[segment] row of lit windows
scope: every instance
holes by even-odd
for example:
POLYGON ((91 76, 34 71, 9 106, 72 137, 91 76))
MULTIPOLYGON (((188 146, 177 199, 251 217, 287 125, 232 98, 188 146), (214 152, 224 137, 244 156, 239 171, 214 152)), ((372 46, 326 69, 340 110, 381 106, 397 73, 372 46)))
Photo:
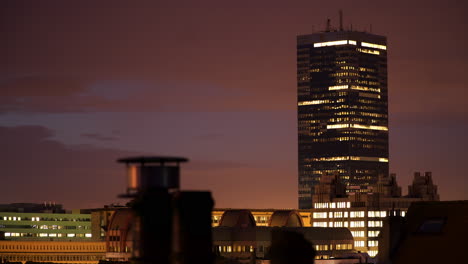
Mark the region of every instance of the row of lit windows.
POLYGON ((5 232, 5 237, 28 237, 36 235, 38 237, 70 237, 68 238, 77 237, 83 237, 90 238, 92 237, 91 233, 81 234, 67 233, 69 234, 59 233, 39 233, 37 234, 25 233, 5 232))
POLYGON ((298 106, 314 105, 319 104, 335 103, 339 103, 344 102, 344 99, 340 99, 336 100, 318 100, 306 101, 302 101, 298 102, 298 106))
MULTIPOLYGON (((340 40, 336 41, 332 41, 313 43, 314 48, 323 47, 333 46, 344 45, 357 45, 357 41, 353 40, 340 40)), ((361 42, 361 46, 364 47, 373 48, 377 49, 386 50, 386 47, 387 46, 378 44, 365 42, 361 42)))
POLYGON ((383 222, 381 221, 368 221, 368 227, 381 227, 383 226, 383 222))
MULTIPOLYGON (((327 212, 314 212, 313 214, 313 218, 348 218, 348 213, 347 211, 343 212, 340 211, 336 212, 328 212, 328 215, 327 212)), ((365 212, 363 211, 353 211, 349 212, 349 217, 352 218, 361 218, 365 217, 365 212)), ((324 203, 316 203, 319 204, 326 204, 324 203)), ((347 203, 343 202, 341 203, 345 203, 346 204, 347 203)), ((342 208, 344 207, 339 207, 342 208)))
POLYGON ((355 237, 364 237, 364 231, 351 231, 352 236, 355 237))
POLYGON ((53 254, 47 255, 20 255, 14 254, 16 255, 6 255, 2 256, 3 260, 11 262, 20 262, 18 261, 25 262, 31 261, 40 262, 52 262, 52 261, 63 262, 76 261, 74 262, 91 261, 96 263, 100 260, 104 260, 105 256, 101 256, 101 254, 97 255, 51 255, 53 254))
POLYGON ((306 162, 310 160, 311 161, 316 161, 314 162, 321 161, 345 161, 349 160, 358 161, 373 161, 384 162, 388 162, 388 158, 376 157, 368 157, 350 156, 341 156, 337 157, 323 157, 317 158, 305 159, 306 162))
POLYGON ((365 245, 365 241, 354 241, 354 246, 357 247, 364 247, 365 245))
MULTIPOLYGON (((370 112, 365 112, 347 111, 342 111, 334 113, 334 115, 342 116, 345 115, 355 115, 364 116, 377 117, 385 118, 389 117, 385 114, 376 113, 370 112)), ((297 116, 301 119, 306 118, 312 118, 317 116, 318 117, 322 115, 323 114, 304 113, 300 114, 297 116)), ((319 122, 319 120, 316 121, 319 122)))
MULTIPOLYGON (((353 85, 336 85, 334 86, 329 86, 328 90, 342 90, 346 89, 359 90, 366 91, 379 92, 381 91, 380 88, 374 88, 365 86, 353 85)), ((374 84, 377 85, 378 85, 378 83, 374 84)))
POLYGON ((337 41, 332 41, 324 42, 314 43, 314 48, 321 47, 334 46, 341 45, 345 45, 349 44, 352 45, 356 45, 357 43, 356 41, 352 40, 339 40, 337 41))
POLYGON ((376 50, 365 49, 359 48, 358 47, 357 51, 364 53, 375 55, 380 55, 380 52, 376 50))
POLYGON ((356 77, 361 76, 357 73, 353 72, 339 72, 335 73, 329 74, 330 77, 339 77, 350 76, 354 76, 356 77))
POLYGON ((355 124, 334 124, 330 125, 327 125, 327 129, 336 129, 349 128, 366 129, 373 130, 388 131, 388 127, 384 126, 367 125, 355 124))
POLYGON ((90 221, 90 219, 88 218, 69 218, 71 219, 65 218, 49 218, 31 217, 31 219, 30 219, 27 217, 11 216, 0 216, 0 220, 7 221, 51 221, 74 221, 72 222, 80 221, 90 221))
POLYGON ((350 202, 332 202, 328 203, 314 203, 314 208, 350 208, 351 205, 350 202))
POLYGON ((315 245, 315 249, 318 251, 324 251, 333 250, 334 247, 335 249, 336 250, 351 250, 353 249, 353 245, 351 244, 335 244, 333 247, 333 244, 327 245, 329 244, 318 244, 320 245, 315 245))
POLYGON ((254 252, 254 248, 253 246, 241 245, 236 245, 234 246, 218 246, 218 251, 221 252, 225 252, 229 253, 234 252, 254 252))
POLYGON ((55 251, 59 250, 64 251, 68 251, 72 250, 77 251, 104 251, 106 246, 102 245, 81 245, 83 244, 77 245, 69 245, 71 244, 63 245, 44 245, 28 244, 23 245, 19 244, 6 244, 0 243, 0 250, 8 250, 17 251, 21 250, 44 251, 55 251))
MULTIPOLYGON (((350 228, 359 227, 365 227, 365 221, 335 221, 333 222, 313 222, 312 226, 315 227, 352 227, 350 228)), ((368 221, 367 226, 368 227, 382 227, 383 223, 382 221, 368 221)), ((363 233, 361 236, 363 237, 363 233)))
POLYGON ((318 139, 316 138, 312 139, 312 142, 327 142, 344 141, 352 141, 371 142, 378 142, 374 139, 365 138, 357 137, 336 137, 332 138, 324 138, 318 139))
POLYGON ((360 97, 364 97, 371 98, 380 99, 381 97, 381 96, 377 94, 374 94, 361 92, 359 94, 360 97))

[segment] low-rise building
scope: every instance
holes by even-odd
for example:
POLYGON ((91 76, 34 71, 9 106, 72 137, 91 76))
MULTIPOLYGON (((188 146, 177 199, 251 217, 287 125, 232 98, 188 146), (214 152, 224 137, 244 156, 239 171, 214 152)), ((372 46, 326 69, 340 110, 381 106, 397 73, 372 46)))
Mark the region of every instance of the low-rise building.
POLYGON ((28 261, 41 262, 70 263, 95 264, 105 259, 105 242, 83 241, 36 241, 0 240, 0 262, 22 262, 24 263, 28 261))
POLYGON ((414 183, 410 186, 410 190, 415 190, 405 197, 401 196, 401 188, 397 186, 395 174, 388 177, 381 176, 376 185, 369 187, 372 192, 366 193, 346 193, 346 188, 336 175, 323 175, 319 184, 315 186, 315 191, 313 197, 314 204, 311 210, 312 215, 311 220, 313 227, 319 227, 348 228, 351 232, 354 238, 354 248, 359 251, 366 252, 373 257, 377 255, 378 251, 378 239, 379 233, 382 228, 384 219, 389 216, 405 216, 408 209, 412 203, 422 201, 434 199, 439 199, 437 192, 437 187, 432 184, 432 175, 428 172, 422 177, 420 173, 416 173, 414 183))

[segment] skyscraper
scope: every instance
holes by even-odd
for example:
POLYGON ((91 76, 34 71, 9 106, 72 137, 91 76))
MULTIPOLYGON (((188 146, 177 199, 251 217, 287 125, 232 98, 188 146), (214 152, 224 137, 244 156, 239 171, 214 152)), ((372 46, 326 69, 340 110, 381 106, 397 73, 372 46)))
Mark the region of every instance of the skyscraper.
POLYGON ((311 208, 314 188, 323 174, 336 174, 347 187, 347 192, 369 192, 368 186, 377 182, 379 175, 388 176, 389 163, 388 136, 387 56, 386 37, 363 32, 342 29, 332 30, 328 24, 326 31, 297 37, 297 70, 298 122, 299 208, 304 209, 311 208))

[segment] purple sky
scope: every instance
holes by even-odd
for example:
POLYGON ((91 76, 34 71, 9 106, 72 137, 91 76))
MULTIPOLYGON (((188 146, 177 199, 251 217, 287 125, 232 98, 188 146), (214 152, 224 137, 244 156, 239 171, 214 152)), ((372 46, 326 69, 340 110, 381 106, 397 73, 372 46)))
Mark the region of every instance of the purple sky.
POLYGON ((125 1, 17 1, 0 1, 0 30, 3 37, 0 45, 0 135, 2 178, 0 203, 56 201, 69 208, 97 207, 117 200, 116 195, 124 191, 124 170, 114 159, 127 155, 156 154, 186 156, 192 160, 182 170, 183 189, 208 189, 212 191, 218 207, 260 207, 289 208, 297 206, 296 72, 295 35, 323 29, 328 16, 337 25, 338 9, 343 9, 346 27, 352 23, 354 29, 369 30, 371 24, 374 33, 388 36, 390 109, 390 165, 405 193, 414 171, 432 171, 443 200, 468 199, 468 177, 464 164, 468 157, 468 118, 466 74, 468 70, 467 2, 461 1, 253 1, 125 1))

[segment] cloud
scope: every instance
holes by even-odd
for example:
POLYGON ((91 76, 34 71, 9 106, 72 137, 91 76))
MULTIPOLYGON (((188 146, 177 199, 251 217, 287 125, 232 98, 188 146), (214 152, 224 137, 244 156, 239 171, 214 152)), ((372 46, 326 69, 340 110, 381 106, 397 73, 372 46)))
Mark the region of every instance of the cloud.
POLYGON ((116 159, 123 156, 135 155, 135 153, 123 150, 99 148, 81 145, 66 145, 51 139, 54 135, 52 131, 42 126, 20 126, 18 127, 0 127, 0 140, 3 150, 9 150, 0 152, 0 157, 3 175, 2 180, 2 202, 23 202, 57 201, 73 207, 84 206, 95 206, 115 201, 116 195, 124 190, 124 169, 115 163, 116 159))
POLYGON ((114 141, 119 139, 116 137, 109 136, 105 136, 100 134, 94 133, 83 133, 79 136, 86 138, 92 139, 100 141, 114 141))
POLYGON ((254 92, 245 92, 207 83, 165 82, 153 80, 110 80, 102 81, 87 79, 83 77, 74 79, 61 76, 31 76, 27 77, 11 78, 0 83, 0 88, 3 92, 0 96, 0 113, 12 112, 27 113, 52 113, 75 112, 165 112, 202 111, 225 111, 238 110, 245 111, 254 109, 258 110, 275 108, 275 105, 270 105, 268 100, 260 101, 256 99, 260 96, 254 92))
MULTIPOLYGON (((44 126, 28 126, 6 127, 0 126, 0 144, 4 151, 0 152, 0 165, 2 169, 2 178, 1 203, 54 201, 65 204, 66 208, 76 208, 97 207, 118 201, 116 196, 125 191, 125 170, 122 165, 115 163, 116 159, 123 157, 147 155, 147 153, 139 153, 119 149, 94 147, 90 145, 67 145, 54 140, 54 132, 44 126)), ((181 181, 183 189, 208 190, 212 191, 218 206, 243 207, 249 206, 260 207, 270 207, 274 205, 268 194, 272 192, 278 193, 282 190, 290 195, 286 198, 276 198, 279 206, 287 207, 295 203, 295 181, 292 180, 288 190, 284 189, 284 175, 289 175, 283 169, 261 168, 239 162, 219 159, 210 160, 195 158, 187 164, 182 165, 181 181), (266 176, 270 184, 269 188, 258 188, 263 185, 266 176)))

